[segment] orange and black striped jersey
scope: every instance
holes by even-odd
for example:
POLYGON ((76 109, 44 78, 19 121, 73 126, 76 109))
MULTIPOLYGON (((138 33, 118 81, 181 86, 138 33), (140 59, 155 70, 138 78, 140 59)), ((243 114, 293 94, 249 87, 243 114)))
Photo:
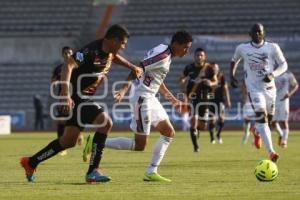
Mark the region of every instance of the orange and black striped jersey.
POLYGON ((85 96, 89 96, 94 95, 98 87, 101 83, 105 75, 109 72, 113 58, 113 54, 104 52, 102 49, 102 44, 103 40, 96 40, 83 47, 83 48, 77 51, 73 54, 73 58, 78 66, 77 68, 73 69, 71 77, 71 82, 73 89, 73 97, 78 97, 78 93, 85 96))

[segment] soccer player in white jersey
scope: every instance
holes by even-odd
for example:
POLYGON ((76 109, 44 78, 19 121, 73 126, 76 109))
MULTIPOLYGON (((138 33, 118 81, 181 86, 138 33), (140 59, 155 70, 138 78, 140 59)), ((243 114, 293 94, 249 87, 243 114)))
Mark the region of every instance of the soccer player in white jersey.
POLYGON ((289 116, 289 98, 297 91, 298 87, 298 83, 293 73, 289 71, 286 71, 286 72, 279 76, 275 78, 275 83, 277 91, 275 107, 275 114, 272 122, 272 126, 275 128, 279 135, 278 145, 282 147, 282 148, 286 148, 287 147, 287 143, 289 130, 288 122, 289 116))
POLYGON ((278 44, 265 41, 265 33, 264 26, 259 23, 255 23, 251 29, 250 34, 252 41, 238 45, 232 58, 230 75, 231 75, 231 86, 237 86, 237 79, 235 79, 235 75, 238 64, 242 59, 244 62, 244 77, 249 98, 256 114, 255 133, 255 141, 256 147, 261 147, 258 145, 261 136, 269 154, 270 159, 275 162, 276 162, 279 156, 273 149, 271 134, 269 123, 272 119, 275 109, 276 90, 274 78, 279 76, 287 70, 287 63, 283 54, 278 44), (274 68, 275 62, 278 66, 276 69, 274 68))
MULTIPOLYGON (((159 92, 177 108, 183 108, 182 102, 175 98, 167 88, 163 82, 169 70, 172 58, 185 56, 192 44, 192 37, 187 31, 177 31, 172 37, 170 45, 160 44, 149 51, 144 59, 141 63, 144 73, 140 79, 139 84, 135 86, 135 93, 130 100, 134 108, 132 121, 130 127, 135 134, 135 138, 126 138, 122 137, 116 138, 111 138, 107 140, 105 146, 114 149, 139 151, 143 151, 145 148, 147 143, 151 125, 155 127, 161 134, 154 147, 151 161, 143 178, 144 181, 155 181, 170 182, 171 180, 161 176, 157 173, 157 169, 164 156, 167 149, 175 134, 174 128, 170 122, 167 113, 155 95, 159 92)), ((120 102, 126 93, 131 83, 132 77, 130 74, 127 81, 120 90, 115 93, 115 101, 120 102)))

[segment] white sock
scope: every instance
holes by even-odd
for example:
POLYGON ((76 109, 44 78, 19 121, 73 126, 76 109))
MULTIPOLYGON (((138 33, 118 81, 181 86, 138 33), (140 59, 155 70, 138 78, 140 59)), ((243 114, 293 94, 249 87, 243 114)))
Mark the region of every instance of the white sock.
POLYGON ((157 169, 164 156, 165 153, 169 145, 172 140, 172 138, 161 135, 157 142, 156 143, 153 151, 152 158, 147 170, 147 173, 156 173, 157 171, 157 169))
POLYGON ((242 140, 242 144, 246 144, 248 138, 250 134, 250 130, 251 124, 250 122, 244 122, 244 135, 242 140))
POLYGON ((275 127, 277 132, 279 136, 283 137, 283 131, 278 123, 276 123, 275 127))
POLYGON ((184 113, 182 116, 182 130, 185 131, 189 130, 190 128, 189 118, 189 114, 188 113, 184 113))
POLYGON ((274 152, 273 146, 272 143, 271 133, 270 128, 268 124, 269 123, 256 123, 256 129, 262 138, 262 139, 269 154, 273 152, 274 152))
POLYGON ((134 150, 135 148, 135 140, 130 138, 119 137, 117 138, 110 138, 106 139, 105 146, 105 147, 113 149, 122 150, 134 150))
POLYGON ((287 143, 289 131, 289 129, 282 129, 283 136, 282 137, 283 140, 282 141, 286 143, 287 143))

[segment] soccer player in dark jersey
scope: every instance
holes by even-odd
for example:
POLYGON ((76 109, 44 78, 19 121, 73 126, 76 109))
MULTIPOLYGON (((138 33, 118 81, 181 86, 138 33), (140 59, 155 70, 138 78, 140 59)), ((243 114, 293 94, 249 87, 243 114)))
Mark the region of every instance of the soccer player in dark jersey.
POLYGON ((191 103, 192 103, 193 107, 191 122, 190 134, 194 149, 194 153, 199 151, 199 146, 197 140, 197 136, 199 135, 198 131, 205 128, 206 125, 205 120, 205 116, 207 112, 207 105, 200 105, 201 96, 203 91, 199 90, 199 85, 204 84, 209 85, 216 84, 216 80, 212 81, 206 78, 206 70, 209 65, 206 61, 206 55, 204 49, 200 48, 197 48, 194 53, 194 63, 190 64, 186 66, 180 79, 180 83, 183 89, 185 87, 184 92, 191 103))
MULTIPOLYGON (((53 73, 52 71, 51 83, 55 87, 52 87, 54 90, 55 95, 59 95, 61 91, 61 85, 59 81, 61 80, 61 75, 63 64, 63 63, 54 68, 53 73)), ((59 120, 56 120, 57 134, 57 136, 58 138, 62 136, 64 132, 65 124, 65 120, 62 119, 65 118, 69 115, 63 113, 58 109, 56 109, 55 116, 57 118, 59 118, 59 120)), ((62 49, 62 56, 65 63, 73 54, 73 49, 67 46, 64 46, 62 49)), ((82 145, 83 141, 84 138, 82 132, 78 138, 77 144, 80 145, 82 145)), ((67 150, 63 150, 65 151, 61 151, 60 154, 62 156, 67 155, 67 150)))
POLYGON ((123 27, 119 25, 112 25, 107 31, 103 39, 96 40, 85 46, 81 49, 74 53, 72 57, 65 62, 63 67, 61 81, 63 81, 61 93, 62 103, 61 109, 63 113, 70 113, 71 118, 67 120, 65 130, 63 136, 50 142, 49 144, 31 157, 22 157, 20 161, 21 166, 25 169, 26 178, 30 182, 34 181, 34 173, 38 164, 54 156, 61 151, 75 146, 80 133, 85 127, 93 125, 97 129, 93 139, 92 152, 89 167, 86 176, 86 182, 106 182, 111 180, 111 178, 102 174, 99 170, 99 166, 108 132, 112 129, 112 121, 108 114, 103 111, 105 110, 94 101, 92 96, 105 77, 104 76, 109 72, 112 62, 122 65, 132 70, 137 78, 142 72, 142 70, 129 62, 118 54, 118 51, 125 48, 129 35, 128 31, 123 27))
POLYGON ((221 132, 224 126, 224 117, 225 111, 224 107, 225 105, 228 109, 229 108, 231 107, 230 96, 227 83, 223 74, 220 70, 218 64, 214 63, 211 63, 210 67, 212 68, 214 74, 217 74, 218 84, 215 86, 211 100, 212 104, 209 108, 210 120, 208 124, 208 127, 210 134, 212 144, 215 141, 214 136, 216 124, 217 122, 217 135, 216 133, 218 143, 222 145, 223 141, 221 137, 221 132))

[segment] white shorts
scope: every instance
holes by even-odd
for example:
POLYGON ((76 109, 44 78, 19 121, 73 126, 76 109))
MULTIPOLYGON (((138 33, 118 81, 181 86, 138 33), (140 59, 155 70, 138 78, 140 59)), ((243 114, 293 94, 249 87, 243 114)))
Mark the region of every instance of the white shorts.
POLYGON ((255 112, 262 112, 266 111, 268 115, 274 115, 275 111, 276 90, 275 88, 274 88, 273 88, 269 90, 259 91, 249 91, 248 94, 250 102, 253 107, 255 112))
POLYGON ((288 121, 289 117, 289 99, 286 99, 282 101, 278 100, 276 102, 275 109, 275 113, 273 119, 273 121, 288 121))
POLYGON ((166 120, 170 120, 165 110, 159 101, 156 97, 146 97, 134 96, 131 100, 130 102, 132 103, 134 109, 133 111, 133 115, 130 127, 136 134, 147 135, 149 135, 151 126, 152 124, 155 128, 157 126, 159 122, 166 120))
POLYGON ((250 119, 248 120, 255 119, 256 116, 252 106, 250 102, 246 102, 243 106, 243 118, 246 119, 250 119))

